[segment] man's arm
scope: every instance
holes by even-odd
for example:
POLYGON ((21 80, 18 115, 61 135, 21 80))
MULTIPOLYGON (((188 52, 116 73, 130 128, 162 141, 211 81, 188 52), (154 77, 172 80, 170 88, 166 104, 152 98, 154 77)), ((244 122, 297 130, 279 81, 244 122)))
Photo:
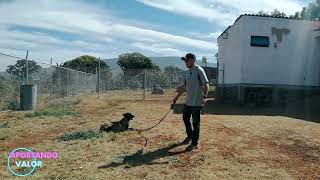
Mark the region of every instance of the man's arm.
POLYGON ((174 99, 173 102, 174 105, 176 102, 179 98, 185 91, 186 85, 184 84, 178 87, 178 93, 174 99))
POLYGON ((199 75, 199 79, 201 83, 203 86, 202 85, 203 89, 203 106, 205 106, 207 102, 206 98, 208 97, 209 87, 209 81, 204 70, 201 68, 200 67, 199 75))
POLYGON ((203 96, 207 98, 208 97, 209 87, 209 83, 206 83, 203 87, 203 96))

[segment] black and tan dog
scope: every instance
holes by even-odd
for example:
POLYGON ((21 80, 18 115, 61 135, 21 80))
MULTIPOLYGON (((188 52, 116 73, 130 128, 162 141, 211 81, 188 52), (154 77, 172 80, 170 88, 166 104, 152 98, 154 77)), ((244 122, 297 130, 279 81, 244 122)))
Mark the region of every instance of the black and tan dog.
POLYGON ((119 132, 123 131, 128 130, 130 121, 134 119, 132 118, 136 117, 130 113, 125 113, 124 115, 123 113, 123 118, 118 122, 113 122, 104 124, 100 126, 100 132, 119 132))

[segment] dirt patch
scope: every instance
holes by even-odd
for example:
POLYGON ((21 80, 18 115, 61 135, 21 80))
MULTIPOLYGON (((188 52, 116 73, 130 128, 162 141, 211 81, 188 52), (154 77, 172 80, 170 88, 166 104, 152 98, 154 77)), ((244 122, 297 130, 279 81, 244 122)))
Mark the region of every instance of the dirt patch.
POLYGON ((118 109, 125 109, 125 107, 120 104, 122 103, 117 101, 105 102, 101 100, 96 100, 98 101, 94 104, 80 104, 76 106, 76 109, 83 115, 89 116, 92 117, 99 117, 109 115, 116 115, 112 112, 116 112, 113 110, 118 109))
POLYGON ((152 137, 144 137, 143 134, 138 137, 132 137, 128 139, 128 142, 131 143, 137 144, 142 146, 145 145, 146 141, 146 138, 148 139, 148 141, 147 146, 151 146, 153 147, 158 146, 163 144, 163 142, 174 142, 178 139, 176 137, 172 136, 159 135, 152 137))
POLYGON ((43 143, 43 142, 47 140, 51 140, 57 136, 58 135, 72 129, 73 128, 58 128, 60 129, 55 129, 37 134, 28 134, 23 137, 18 138, 13 140, 13 142, 3 143, 6 145, 4 146, 3 146, 2 150, 6 151, 15 149, 16 148, 27 147, 31 147, 37 144, 43 143))
POLYGON ((201 150, 198 151, 182 153, 183 154, 179 155, 179 158, 181 162, 181 164, 177 165, 172 165, 175 167, 179 169, 184 171, 185 170, 192 168, 196 168, 200 166, 205 163, 205 157, 201 150))
POLYGON ((306 139, 300 138, 293 138, 294 135, 288 133, 288 131, 283 131, 283 133, 276 133, 270 137, 254 136, 245 141, 246 146, 242 151, 251 150, 262 150, 267 153, 271 156, 253 156, 243 159, 243 162, 247 164, 264 163, 273 168, 281 168, 285 169, 287 173, 294 177, 298 179, 320 179, 320 173, 319 169, 320 165, 320 147, 314 144, 306 139))

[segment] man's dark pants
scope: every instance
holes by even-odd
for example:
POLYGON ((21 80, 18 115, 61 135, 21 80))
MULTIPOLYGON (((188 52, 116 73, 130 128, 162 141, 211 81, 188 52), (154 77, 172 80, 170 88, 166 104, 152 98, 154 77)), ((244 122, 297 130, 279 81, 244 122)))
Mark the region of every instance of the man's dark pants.
POLYGON ((190 106, 184 105, 183 116, 183 118, 186 129, 187 136, 192 139, 192 144, 194 145, 198 145, 199 136, 200 132, 200 118, 202 107, 203 106, 190 106), (190 119, 192 115, 193 125, 193 131, 192 129, 190 119))

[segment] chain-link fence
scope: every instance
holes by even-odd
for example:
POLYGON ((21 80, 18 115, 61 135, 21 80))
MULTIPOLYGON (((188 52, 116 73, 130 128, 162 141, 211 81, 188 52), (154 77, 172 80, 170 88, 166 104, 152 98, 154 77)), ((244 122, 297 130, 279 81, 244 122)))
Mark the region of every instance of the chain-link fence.
POLYGON ((0 54, 0 111, 7 110, 14 110, 19 109, 20 95, 20 85, 30 84, 31 85, 37 85, 37 101, 38 107, 61 101, 68 101, 68 99, 76 97, 82 94, 96 92, 97 88, 97 78, 96 74, 87 73, 57 66, 53 66, 49 63, 45 63, 37 61, 29 60, 4 54, 0 54))
POLYGON ((175 70, 167 71, 163 70, 145 69, 128 69, 130 70, 125 70, 109 79, 100 81, 100 98, 111 99, 136 100, 158 100, 173 99, 173 97, 176 93, 176 88, 183 83, 184 71, 180 70, 175 70))
POLYGON ((44 63, 40 61, 35 61, 0 53, 0 111, 7 110, 12 110, 19 109, 20 95, 20 85, 37 85, 37 101, 38 107, 45 106, 55 103, 68 103, 79 97, 79 95, 84 95, 88 94, 95 95, 102 99, 113 100, 172 100, 176 93, 176 88, 182 84, 185 72, 183 70, 176 68, 162 70, 148 69, 134 69, 105 72, 107 70, 97 68, 95 74, 90 73, 86 73, 86 67, 80 68, 85 71, 80 71, 57 66, 52 66, 52 61, 48 63, 44 63))

